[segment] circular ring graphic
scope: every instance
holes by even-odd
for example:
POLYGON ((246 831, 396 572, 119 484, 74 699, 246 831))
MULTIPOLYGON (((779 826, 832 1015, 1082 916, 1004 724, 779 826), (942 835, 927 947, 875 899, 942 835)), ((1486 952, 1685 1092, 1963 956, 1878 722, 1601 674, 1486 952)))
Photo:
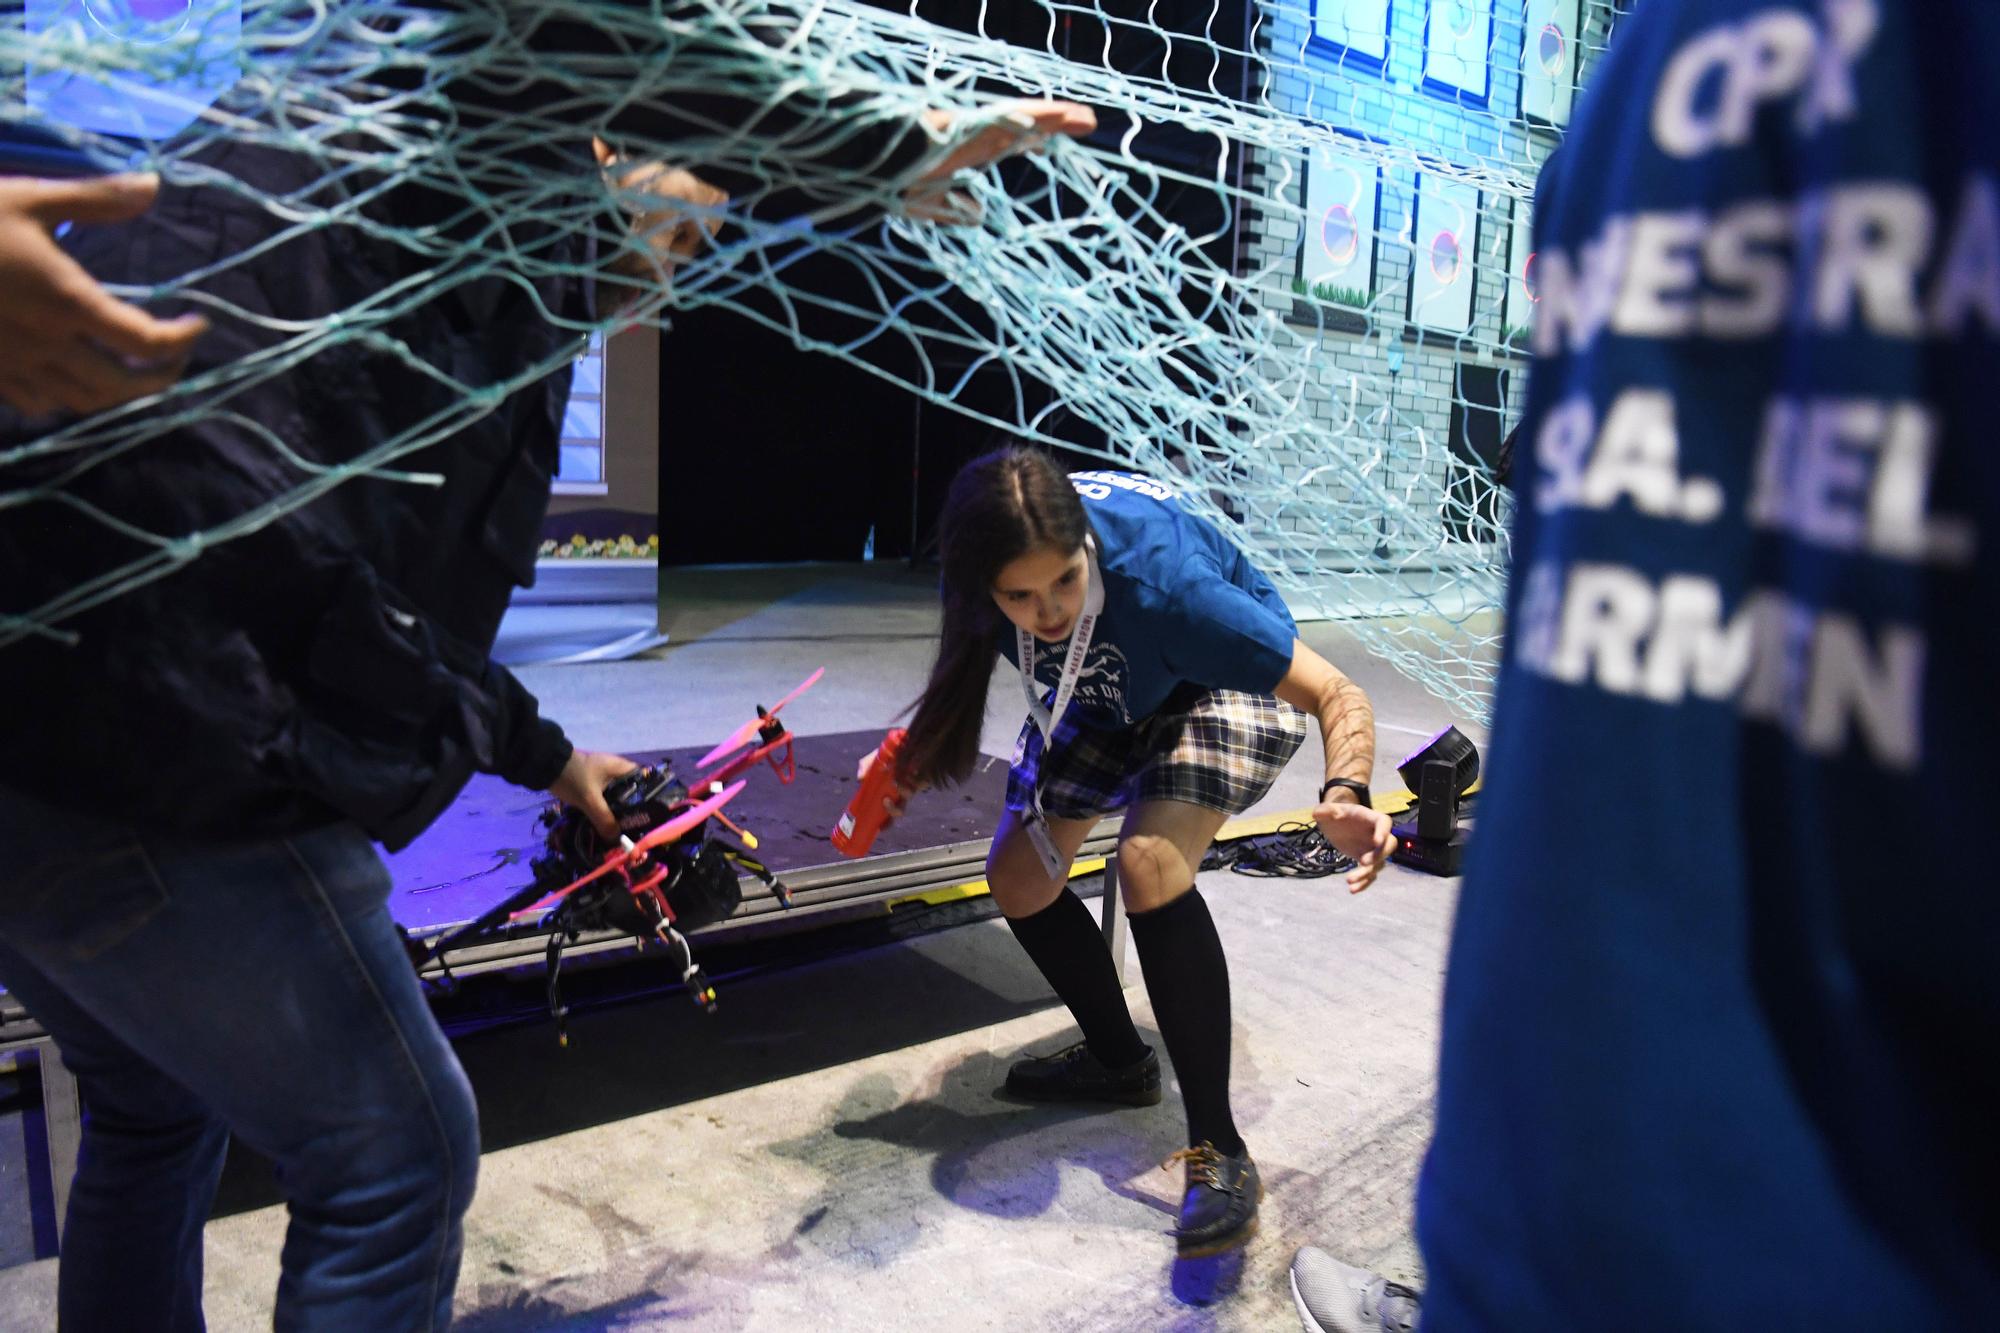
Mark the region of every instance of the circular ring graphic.
POLYGON ((1462 40, 1471 37, 1476 19, 1475 6, 1468 0, 1452 0, 1446 8, 1445 24, 1454 37, 1462 40))
POLYGON ((1544 73, 1552 77, 1562 73, 1568 63, 1568 40, 1561 27, 1553 22, 1543 27, 1539 35, 1537 53, 1539 62, 1544 73))
POLYGON ((1449 286, 1458 281, 1462 268, 1462 254, 1459 240, 1451 230, 1441 230, 1434 238, 1430 247, 1430 268, 1435 279, 1442 285, 1449 286))
POLYGON ((1345 271, 1358 257, 1360 234, 1351 209, 1346 205, 1337 203, 1328 208, 1323 217, 1320 237, 1323 249, 1335 272, 1345 271))
POLYGON ((106 35, 122 42, 137 45, 156 44, 170 40, 186 30, 193 16, 192 0, 125 0, 116 4, 109 0, 82 0, 82 7, 95 26, 106 35), (169 30, 165 26, 174 19, 179 19, 169 30))
POLYGON ((1537 275, 1537 266, 1538 252, 1531 252, 1523 263, 1521 274, 1521 280, 1529 301, 1536 304, 1540 301, 1537 275))

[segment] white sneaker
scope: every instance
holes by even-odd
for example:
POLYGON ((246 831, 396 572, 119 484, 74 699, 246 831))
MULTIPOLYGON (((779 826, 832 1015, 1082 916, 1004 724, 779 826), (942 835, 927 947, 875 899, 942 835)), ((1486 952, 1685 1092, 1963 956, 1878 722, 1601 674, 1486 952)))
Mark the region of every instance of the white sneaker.
POLYGON ((1412 1333, 1421 1308, 1420 1293, 1369 1271, 1342 1263, 1314 1246, 1298 1250, 1290 1269, 1290 1281, 1295 1303, 1307 1333, 1412 1333))

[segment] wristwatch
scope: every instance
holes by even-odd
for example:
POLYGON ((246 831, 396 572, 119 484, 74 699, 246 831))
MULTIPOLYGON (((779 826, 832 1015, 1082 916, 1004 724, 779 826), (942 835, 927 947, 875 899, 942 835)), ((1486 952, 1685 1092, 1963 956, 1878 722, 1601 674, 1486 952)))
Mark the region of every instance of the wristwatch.
POLYGON ((1364 808, 1372 808, 1371 794, 1367 783, 1358 780, 1339 777, 1335 777, 1327 780, 1322 786, 1319 793, 1319 800, 1324 803, 1329 791, 1336 787, 1346 788, 1354 793, 1358 804, 1364 808))

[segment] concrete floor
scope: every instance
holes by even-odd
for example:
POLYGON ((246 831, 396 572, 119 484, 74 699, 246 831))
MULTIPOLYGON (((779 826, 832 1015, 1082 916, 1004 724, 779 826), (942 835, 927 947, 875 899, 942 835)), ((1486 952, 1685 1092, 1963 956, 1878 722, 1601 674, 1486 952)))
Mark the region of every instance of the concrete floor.
MULTIPOLYGON (((1422 1277, 1410 1232, 1413 1182, 1428 1131, 1442 962, 1457 885, 1392 868, 1369 893, 1351 898, 1339 883, 1201 876, 1232 964, 1235 1113, 1267 1182, 1261 1235, 1238 1257, 1178 1265, 1169 1236, 1179 1177, 1158 1166, 1183 1140, 1177 1096, 1157 1108, 1090 1113, 1010 1104, 992 1097, 1011 1058, 1071 1041, 1070 1024, 998 920, 736 980, 712 1017, 676 996, 579 1016, 566 1052, 543 1024, 466 1038, 459 1047, 480 1095, 488 1147, 468 1230, 457 1327, 469 1329, 1282 1329, 1296 1327, 1284 1273, 1295 1247, 1312 1241, 1406 1281, 1422 1277)), ((801 735, 886 724, 919 690, 934 644, 934 578, 883 565, 670 573, 662 619, 674 642, 642 661, 523 670, 522 677, 583 747, 636 748, 701 744, 824 664, 828 677, 786 713, 801 735)), ((267 1328, 285 1213, 273 1206, 215 1220, 208 1229, 207 1309, 215 1330, 267 1328)), ((1356 656, 1340 625, 1314 624, 1304 636, 1371 690, 1381 730, 1376 789, 1398 787, 1392 763, 1450 718, 1417 687, 1356 656)), ((0 1327, 53 1327, 53 1260, 0 1271, 0 1327)), ((996 672, 985 745, 1005 754, 1019 723, 1018 685, 996 672)), ((1321 774, 1310 743, 1263 809, 1309 806, 1321 774)), ((1128 994, 1141 1027, 1151 1033, 1151 1012, 1135 961, 1128 994)))

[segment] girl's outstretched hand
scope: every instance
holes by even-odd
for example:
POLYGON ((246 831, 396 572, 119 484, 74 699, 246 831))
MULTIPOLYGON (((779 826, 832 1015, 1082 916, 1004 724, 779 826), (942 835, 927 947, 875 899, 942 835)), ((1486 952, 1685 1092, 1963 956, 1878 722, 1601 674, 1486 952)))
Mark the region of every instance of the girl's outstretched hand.
POLYGON ((1320 803, 1313 811, 1314 821, 1329 844, 1357 862, 1346 878, 1351 893, 1359 893, 1371 885, 1397 846, 1389 817, 1349 799, 1320 803))

